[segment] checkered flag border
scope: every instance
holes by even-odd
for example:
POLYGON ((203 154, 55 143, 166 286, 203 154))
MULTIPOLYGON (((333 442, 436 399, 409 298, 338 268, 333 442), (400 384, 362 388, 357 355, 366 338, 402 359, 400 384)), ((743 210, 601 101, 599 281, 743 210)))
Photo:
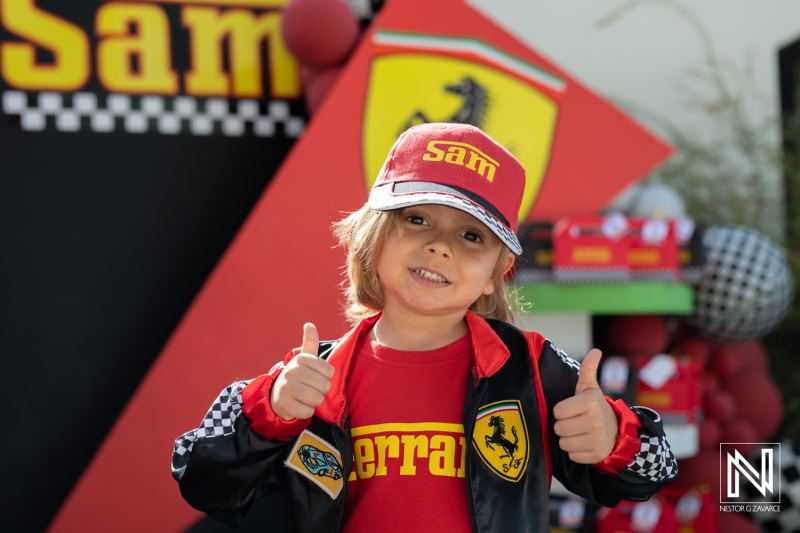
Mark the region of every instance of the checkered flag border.
POLYGON ((305 127, 305 119, 297 113, 293 114, 292 103, 284 100, 261 101, 252 99, 231 100, 220 98, 198 98, 186 96, 168 97, 150 95, 134 96, 123 94, 100 95, 84 92, 65 94, 52 92, 32 93, 9 90, 2 94, 2 108, 5 115, 18 117, 21 130, 33 132, 44 131, 54 126, 57 131, 74 132, 88 130, 98 133, 108 133, 120 130, 131 134, 140 134, 152 131, 166 135, 190 134, 197 136, 208 136, 218 134, 229 137, 240 137, 250 134, 259 137, 273 137, 281 135, 290 138, 300 137, 305 127))

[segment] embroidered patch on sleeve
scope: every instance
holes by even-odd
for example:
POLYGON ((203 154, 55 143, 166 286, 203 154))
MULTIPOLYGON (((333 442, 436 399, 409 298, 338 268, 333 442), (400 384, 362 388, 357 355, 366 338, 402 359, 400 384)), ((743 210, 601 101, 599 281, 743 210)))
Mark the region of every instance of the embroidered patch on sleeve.
POLYGON ((294 470, 310 480, 326 492, 332 499, 336 499, 343 486, 344 480, 344 470, 339 452, 334 446, 306 429, 297 439, 284 465, 294 470))
POLYGON ((502 478, 514 482, 519 481, 526 470, 529 455, 528 436, 527 427, 519 400, 507 400, 486 405, 480 408, 477 413, 472 442, 482 460, 491 470, 502 478))

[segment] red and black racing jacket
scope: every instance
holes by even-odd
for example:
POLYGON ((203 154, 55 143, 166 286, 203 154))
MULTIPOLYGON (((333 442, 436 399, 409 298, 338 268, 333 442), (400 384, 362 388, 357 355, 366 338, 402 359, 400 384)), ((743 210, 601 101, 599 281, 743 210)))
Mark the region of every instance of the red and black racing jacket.
MULTIPOLYGON (((612 404, 621 421, 616 449, 633 449, 616 472, 602 465, 575 464, 560 448, 554 429, 553 406, 575 393, 580 365, 538 333, 524 332, 502 321, 484 320, 469 312, 467 318, 474 351, 472 382, 467 388, 463 414, 464 434, 472 437, 479 408, 499 402, 516 401, 529 429, 528 462, 518 480, 512 482, 499 476, 479 456, 477 446, 468 446, 465 481, 474 532, 540 532, 549 530, 549 487, 553 475, 569 490, 588 500, 611 508, 621 500, 644 501, 677 475, 677 464, 666 438, 659 415, 648 408, 612 404)), ((294 350, 268 374, 248 382, 237 382, 226 388, 215 401, 200 427, 177 438, 172 459, 172 472, 186 501, 193 507, 233 526, 243 521, 257 499, 288 491, 291 516, 295 530, 302 533, 341 532, 348 478, 352 468, 352 448, 345 387, 358 338, 372 327, 378 316, 365 319, 339 341, 320 342, 320 357, 326 358, 336 370, 330 393, 311 419, 284 425, 284 430, 275 429, 275 416, 269 405, 269 392, 282 367, 300 350, 294 350), (324 440, 341 460, 341 491, 332 492, 288 464, 292 451, 307 432, 324 440), (275 436, 286 430, 295 435, 275 436)))

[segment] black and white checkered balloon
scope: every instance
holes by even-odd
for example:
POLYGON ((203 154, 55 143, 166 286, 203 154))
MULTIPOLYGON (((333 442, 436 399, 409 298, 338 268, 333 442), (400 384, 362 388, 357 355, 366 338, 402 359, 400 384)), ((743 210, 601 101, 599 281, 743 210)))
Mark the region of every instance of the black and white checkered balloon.
POLYGON ((709 228, 702 237, 706 255, 705 275, 695 292, 695 313, 689 320, 690 324, 712 338, 723 341, 737 341, 762 337, 776 326, 785 316, 793 296, 793 281, 784 252, 761 233, 744 227, 730 226, 709 228))

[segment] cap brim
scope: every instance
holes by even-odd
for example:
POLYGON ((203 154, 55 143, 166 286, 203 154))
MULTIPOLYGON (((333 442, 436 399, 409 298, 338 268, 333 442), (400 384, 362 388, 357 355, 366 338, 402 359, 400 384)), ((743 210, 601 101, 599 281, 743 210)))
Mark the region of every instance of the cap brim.
POLYGON ((393 210, 416 205, 436 204, 455 208, 472 215, 486 226, 516 255, 521 255, 522 249, 517 236, 485 209, 477 204, 465 198, 441 192, 420 192, 397 194, 392 194, 392 183, 372 188, 367 205, 376 210, 381 211, 393 210))

